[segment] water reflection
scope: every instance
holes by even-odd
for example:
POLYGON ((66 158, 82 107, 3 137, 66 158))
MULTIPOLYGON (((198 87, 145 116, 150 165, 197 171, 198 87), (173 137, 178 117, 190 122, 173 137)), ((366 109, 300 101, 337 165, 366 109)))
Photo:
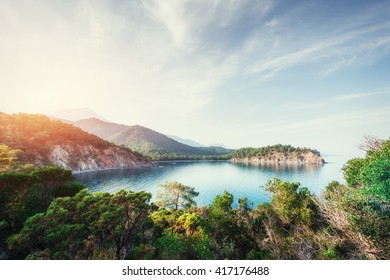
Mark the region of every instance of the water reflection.
POLYGON ((232 163, 239 167, 254 168, 254 167, 275 172, 306 172, 304 173, 311 172, 316 172, 320 170, 323 166, 324 165, 310 164, 300 164, 290 163, 292 164, 278 163, 273 164, 269 163, 264 163, 258 162, 252 163, 248 162, 245 162, 241 163, 232 163))

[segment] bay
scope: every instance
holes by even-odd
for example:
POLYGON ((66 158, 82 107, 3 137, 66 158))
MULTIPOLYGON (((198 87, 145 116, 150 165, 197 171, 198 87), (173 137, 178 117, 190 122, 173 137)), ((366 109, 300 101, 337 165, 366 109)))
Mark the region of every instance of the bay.
POLYGON ((121 189, 136 191, 145 191, 152 194, 152 201, 154 201, 162 183, 173 181, 177 181, 193 188, 200 193, 196 200, 198 206, 209 205, 218 194, 222 194, 225 190, 233 194, 235 199, 234 205, 237 205, 237 200, 242 197, 247 197, 254 205, 270 201, 271 197, 261 186, 265 186, 266 182, 275 178, 292 182, 300 182, 301 187, 306 187, 315 195, 320 196, 327 184, 333 180, 343 182, 343 177, 340 170, 347 159, 340 156, 327 156, 328 163, 322 166, 312 165, 266 165, 260 166, 248 164, 236 164, 223 161, 189 161, 167 162, 156 162, 155 167, 142 169, 119 169, 88 172, 75 174, 76 179, 86 185, 91 192, 115 192, 121 189))

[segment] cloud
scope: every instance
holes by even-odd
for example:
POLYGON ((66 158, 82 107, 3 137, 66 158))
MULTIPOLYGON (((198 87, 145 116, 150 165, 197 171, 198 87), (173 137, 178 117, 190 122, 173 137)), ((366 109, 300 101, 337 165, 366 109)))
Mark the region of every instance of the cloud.
POLYGON ((181 117, 194 113, 212 103, 216 95, 224 95, 225 85, 239 86, 251 79, 258 83, 275 80, 285 71, 300 65, 311 65, 326 75, 331 75, 340 69, 368 61, 372 62, 389 54, 389 36, 390 22, 386 15, 390 8, 386 4, 380 4, 371 9, 361 8, 362 12, 349 14, 341 13, 325 21, 318 21, 322 14, 310 13, 311 5, 300 3, 292 6, 276 1, 181 1, 177 0, 167 1, 148 0, 138 1, 38 1, 40 2, 3 0, 0 4, 0 74, 2 80, 1 93, 7 93, 7 109, 11 105, 16 111, 16 100, 25 100, 25 106, 51 107, 49 111, 65 106, 76 107, 90 106, 99 111, 104 111, 119 118, 131 110, 134 122, 150 118, 150 122, 154 121, 149 111, 161 116, 162 123, 165 115, 181 117), (118 110, 107 110, 107 104, 118 110))
POLYGON ((288 120, 284 119, 282 120, 263 123, 248 123, 244 125, 240 125, 232 126, 231 129, 256 131, 258 133, 262 135, 268 135, 273 133, 286 135, 298 133, 311 133, 314 131, 323 131, 331 130, 333 131, 339 128, 364 127, 368 124, 389 123, 390 121, 390 108, 384 107, 383 108, 373 109, 356 112, 357 111, 330 114, 326 116, 307 119, 295 120, 288 120))
POLYGON ((381 88, 368 92, 352 94, 340 95, 334 98, 333 99, 333 100, 338 101, 347 101, 351 100, 364 98, 379 95, 386 94, 390 94, 390 88, 381 88))

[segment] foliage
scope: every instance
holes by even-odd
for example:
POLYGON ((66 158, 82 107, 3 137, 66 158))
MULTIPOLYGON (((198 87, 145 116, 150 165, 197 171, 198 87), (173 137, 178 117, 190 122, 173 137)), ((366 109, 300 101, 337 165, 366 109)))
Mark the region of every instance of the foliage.
POLYGON ((363 191, 368 195, 375 196, 384 201, 390 202, 390 140, 386 140, 388 141, 384 141, 379 149, 368 152, 366 159, 366 163, 363 167, 361 171, 361 175, 363 186, 363 191))
POLYGON ((390 214, 389 210, 383 208, 383 202, 366 195, 359 189, 345 185, 340 184, 337 182, 332 182, 327 187, 324 193, 325 202, 321 206, 324 211, 323 215, 325 215, 333 226, 335 228, 347 236, 352 246, 356 247, 360 257, 346 248, 343 248, 344 254, 351 258, 351 254, 355 255, 353 258, 366 258, 370 259, 385 258, 389 258, 390 246, 388 232, 390 232, 390 214))
POLYGON ((273 181, 268 181, 266 185, 266 190, 272 194, 273 198, 271 204, 275 211, 285 224, 292 224, 290 223, 299 224, 301 223, 310 226, 313 222, 314 215, 317 211, 313 198, 307 188, 300 188, 300 183, 294 183, 284 182, 278 179, 274 179, 273 181))
POLYGON ((163 235, 163 236, 156 240, 156 247, 159 253, 157 258, 160 259, 168 259, 172 260, 176 259, 180 259, 183 257, 181 256, 185 251, 185 246, 182 241, 174 235, 172 234, 166 234, 168 235, 163 235))
POLYGON ((333 182, 328 186, 324 195, 325 199, 332 204, 335 210, 339 211, 345 216, 347 221, 354 230, 353 234, 358 234, 363 242, 359 242, 365 246, 360 250, 364 251, 369 258, 389 258, 390 246, 390 208, 390 140, 373 140, 369 137, 368 142, 365 146, 367 153, 365 158, 356 158, 347 162, 343 169, 347 185, 343 185, 333 182))
POLYGON ((233 158, 249 158, 259 156, 264 156, 269 155, 273 153, 302 153, 311 152, 319 157, 320 155, 319 151, 307 148, 304 148, 294 147, 290 145, 285 145, 277 144, 277 145, 255 148, 248 147, 233 151, 230 155, 233 158))
POLYGON ((17 152, 18 154, 19 150, 12 149, 6 145, 0 144, 0 172, 3 172, 13 170, 15 165, 16 165, 17 156, 17 152))
POLYGON ((199 193, 195 191, 193 187, 186 186, 178 182, 169 182, 161 185, 163 191, 158 194, 157 198, 158 200, 156 204, 162 207, 171 208, 175 210, 182 209, 187 209, 196 204, 193 198, 199 195, 199 193))
POLYGON ((363 167, 365 163, 365 159, 357 158, 355 158, 350 160, 346 163, 342 169, 344 176, 345 179, 348 185, 352 187, 357 188, 361 186, 362 185, 361 178, 362 180, 361 175, 362 167, 363 167))
POLYGON ((361 188, 362 192, 368 195, 373 196, 386 201, 390 201, 390 139, 385 141, 380 141, 380 146, 376 145, 374 150, 369 150, 365 158, 357 158, 349 160, 343 168, 344 175, 347 182, 348 186, 356 188, 361 188))
POLYGON ((20 150, 11 148, 6 145, 0 144, 0 173, 2 172, 17 171, 27 173, 33 170, 35 167, 34 165, 30 163, 24 164, 19 161, 18 156, 21 152, 20 150))
POLYGON ((46 212, 34 215, 28 219, 20 233, 8 238, 9 247, 20 255, 26 256, 29 252, 42 251, 48 248, 48 254, 51 259, 88 259, 95 255, 97 251, 105 250, 113 253, 105 256, 114 259, 124 259, 134 247, 142 238, 147 222, 147 218, 149 207, 150 194, 142 192, 135 193, 122 190, 113 195, 106 193, 89 194, 85 189, 73 197, 59 198, 53 201, 46 212))
POLYGON ((0 213, 0 220, 6 221, 6 226, 0 227, 0 246, 1 248, 6 237, 20 230, 24 221, 29 217, 39 212, 44 212, 55 197, 72 196, 81 190, 85 188, 82 184, 75 182, 71 172, 58 167, 48 166, 35 170, 28 174, 17 172, 6 172, 0 173, 0 206, 2 210, 0 213))

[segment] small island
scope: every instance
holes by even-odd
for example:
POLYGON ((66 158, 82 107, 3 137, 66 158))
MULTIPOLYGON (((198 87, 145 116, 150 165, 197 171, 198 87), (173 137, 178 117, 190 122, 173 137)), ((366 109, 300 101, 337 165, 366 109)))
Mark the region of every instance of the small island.
POLYGON ((231 153, 231 157, 229 161, 235 163, 242 163, 265 164, 312 164, 321 165, 327 162, 322 158, 319 151, 307 148, 294 147, 290 145, 285 145, 277 144, 277 145, 255 148, 248 147, 246 148, 242 148, 231 153))

